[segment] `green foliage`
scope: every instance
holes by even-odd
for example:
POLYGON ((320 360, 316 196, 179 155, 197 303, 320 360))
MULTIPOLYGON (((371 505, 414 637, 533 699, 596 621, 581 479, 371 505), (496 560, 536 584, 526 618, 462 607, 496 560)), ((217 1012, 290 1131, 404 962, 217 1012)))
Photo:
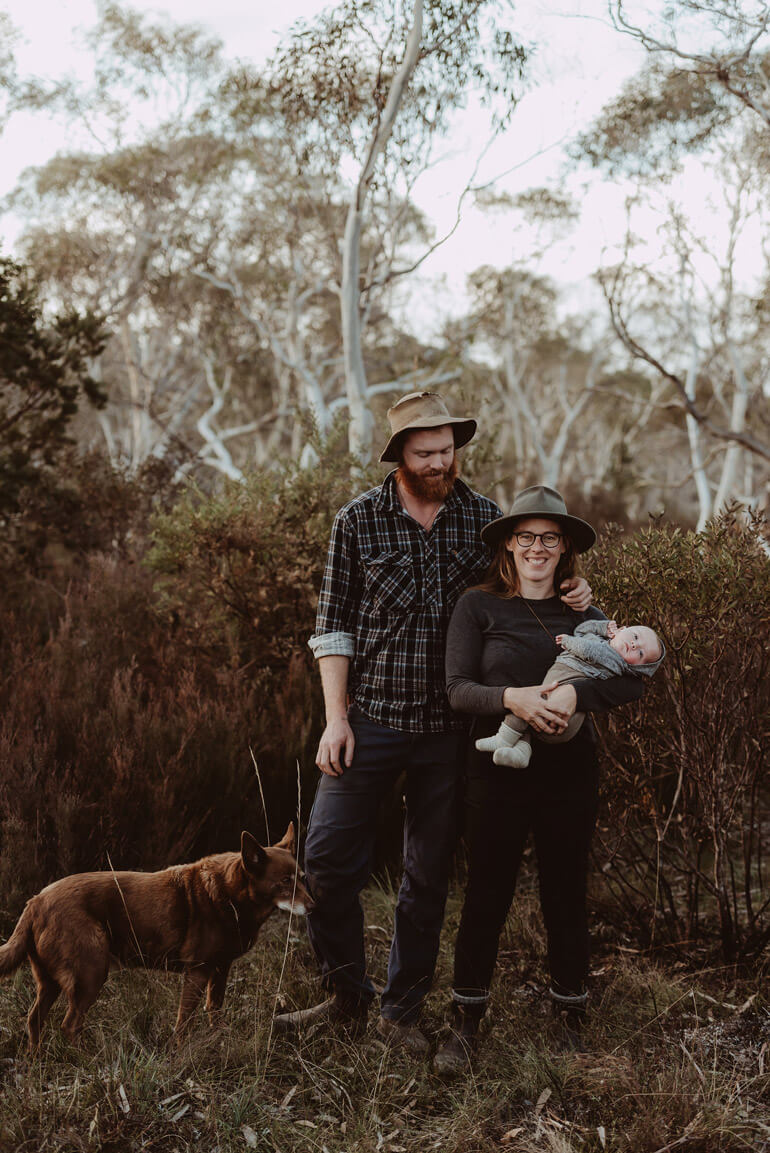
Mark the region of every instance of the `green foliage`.
POLYGON ((68 440, 68 428, 82 398, 98 405, 104 402, 102 393, 87 371, 88 359, 98 355, 103 346, 104 337, 100 322, 90 313, 83 316, 71 312, 58 316, 50 325, 46 323, 34 288, 21 265, 7 259, 0 259, 0 384, 3 388, 0 403, 0 515, 17 507, 20 490, 53 465, 68 440))
POLYGON ((733 122, 740 108, 713 77, 703 75, 696 71, 653 60, 646 68, 625 85, 620 95, 606 106, 591 127, 579 136, 571 152, 576 159, 582 159, 613 174, 628 172, 645 176, 658 175, 678 166, 685 157, 698 149, 705 148, 720 129, 733 122))
POLYGON ((164 606, 197 643, 217 648, 227 635, 240 661, 253 664, 257 676, 282 676, 291 655, 308 651, 306 642, 314 626, 317 596, 326 559, 331 524, 338 507, 377 480, 375 472, 351 474, 352 460, 334 440, 311 469, 288 463, 273 471, 256 471, 242 484, 227 484, 221 492, 208 495, 194 489, 169 513, 156 517, 148 563, 158 577, 164 606))
POLYGON ((656 526, 629 538, 612 534, 590 562, 590 576, 599 604, 619 622, 650 624, 665 639, 667 658, 639 707, 615 711, 602 724, 605 762, 604 874, 623 916, 634 920, 647 941, 664 940, 692 948, 709 935, 716 923, 723 956, 728 961, 758 953, 770 939, 770 924, 765 860, 770 810, 767 775, 770 737, 770 564, 762 544, 763 524, 729 514, 710 524, 703 534, 656 526))
MULTIPOLYGON (((312 135, 319 132, 335 155, 358 145, 362 131, 367 137, 382 115, 391 82, 400 65, 413 17, 412 6, 396 4, 389 0, 348 0, 323 13, 313 22, 296 22, 289 39, 280 48, 270 67, 270 88, 289 124, 312 135)), ((480 3, 476 0, 436 0, 424 6, 422 46, 413 79, 403 99, 402 112, 394 133, 403 160, 424 163, 418 148, 446 129, 452 114, 464 105, 471 84, 480 99, 494 109, 501 124, 507 122, 517 102, 517 90, 528 53, 496 19, 502 6, 494 2, 480 3)))

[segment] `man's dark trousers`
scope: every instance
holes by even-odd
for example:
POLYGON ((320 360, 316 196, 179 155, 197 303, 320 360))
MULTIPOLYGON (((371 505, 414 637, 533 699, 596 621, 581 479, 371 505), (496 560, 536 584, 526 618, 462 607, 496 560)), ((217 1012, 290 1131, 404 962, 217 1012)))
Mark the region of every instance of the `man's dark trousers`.
POLYGON ((359 895, 371 875, 379 805, 405 771, 404 874, 398 897, 386 987, 381 998, 382 1016, 408 1023, 416 1020, 435 968, 448 884, 448 875, 457 832, 457 794, 466 737, 459 732, 408 734, 377 724, 352 705, 349 716, 356 742, 353 763, 340 777, 322 775, 310 817, 305 850, 305 872, 316 905, 308 917, 309 936, 322 970, 323 984, 354 1008, 364 1008, 376 993, 366 970, 363 918, 359 895))

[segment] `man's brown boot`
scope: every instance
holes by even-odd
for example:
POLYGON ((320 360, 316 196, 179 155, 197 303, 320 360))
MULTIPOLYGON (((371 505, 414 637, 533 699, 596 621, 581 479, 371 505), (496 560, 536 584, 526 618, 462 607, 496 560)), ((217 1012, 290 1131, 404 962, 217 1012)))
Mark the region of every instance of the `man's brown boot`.
POLYGON ((381 1016, 377 1026, 377 1031, 380 1036, 389 1046, 407 1049, 414 1054, 423 1055, 429 1051, 430 1045, 428 1039, 416 1023, 404 1023, 381 1016))
POLYGON ((351 1004, 335 994, 323 1002, 305 1009, 276 1015, 273 1019, 274 1032, 288 1035, 295 1034, 315 1026, 326 1026, 332 1030, 345 1032, 354 1037, 360 1036, 365 1032, 367 1024, 368 1008, 360 1004, 351 1004))

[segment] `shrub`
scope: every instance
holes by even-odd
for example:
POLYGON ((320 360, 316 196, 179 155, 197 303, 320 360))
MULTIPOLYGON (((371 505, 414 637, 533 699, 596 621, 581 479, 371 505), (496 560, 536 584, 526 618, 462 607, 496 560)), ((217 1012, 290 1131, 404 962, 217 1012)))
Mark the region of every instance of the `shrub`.
POLYGON ((74 533, 58 538, 42 515, 45 540, 33 549, 6 552, 5 570, 16 593, 0 606, 0 652, 5 672, 0 689, 0 751, 5 769, 0 784, 0 905, 13 914, 33 890, 62 873, 110 866, 151 868, 236 845, 243 826, 264 835, 263 801, 274 833, 297 811, 297 763, 307 768, 306 795, 317 783, 313 757, 323 717, 319 680, 307 645, 334 512, 363 482, 351 479, 348 460, 330 455, 311 472, 290 468, 216 495, 193 494, 157 519, 152 572, 141 563, 143 544, 140 520, 149 503, 143 482, 132 486, 113 478, 92 495, 87 469, 71 476, 74 533))
POLYGON ((762 526, 757 521, 746 525, 731 513, 712 523, 703 534, 656 526, 630 537, 614 531, 591 561, 590 574, 599 605, 619 621, 648 623, 664 637, 668 657, 639 706, 613 712, 600 723, 605 764, 604 813, 600 829, 602 870, 618 912, 631 919, 649 941, 664 939, 684 946, 701 939, 716 919, 723 958, 731 961, 760 952, 770 937, 770 891, 763 871, 770 811, 767 782, 770 723, 770 563, 762 545, 762 526))
POLYGON ((305 652, 314 624, 318 591, 326 559, 332 520, 339 507, 377 477, 351 473, 351 458, 328 451, 314 468, 306 469, 290 463, 275 472, 256 472, 242 484, 227 484, 221 492, 211 495, 192 490, 167 514, 156 517, 148 563, 157 576, 162 605, 197 644, 214 647, 230 645, 238 659, 261 671, 283 670, 294 655, 305 652))
POLYGON ((307 642, 314 628, 318 593, 325 564, 332 521, 339 507, 369 484, 377 483, 377 474, 351 470, 351 458, 330 447, 311 470, 290 463, 275 472, 257 472, 241 485, 228 485, 221 493, 210 495, 192 491, 172 511, 155 519, 149 564, 156 576, 160 611, 173 620, 190 649, 218 665, 228 665, 253 686, 259 704, 256 751, 261 769, 273 785, 282 780, 295 790, 297 761, 307 770, 307 794, 315 787, 317 774, 312 760, 323 723, 323 705, 319 680, 307 642))
POLYGON ((92 559, 88 576, 63 594, 61 616, 45 642, 30 646, 32 614, 4 618, 4 677, 0 691, 0 903, 14 913, 29 895, 55 876, 102 866, 156 868, 217 848, 236 847, 242 826, 263 832, 260 799, 248 749, 259 737, 259 702, 255 688, 231 669, 214 670, 189 658, 154 613, 150 580, 132 565, 92 559))

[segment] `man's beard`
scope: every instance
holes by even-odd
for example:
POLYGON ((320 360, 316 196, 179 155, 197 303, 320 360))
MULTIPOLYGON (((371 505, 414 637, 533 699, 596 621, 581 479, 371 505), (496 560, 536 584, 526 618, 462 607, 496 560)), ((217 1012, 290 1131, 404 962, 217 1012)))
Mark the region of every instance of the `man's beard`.
POLYGON ((458 474, 457 461, 455 457, 447 470, 428 474, 415 472, 402 462, 397 471, 397 480, 411 496, 424 501, 445 501, 451 492, 458 474))

